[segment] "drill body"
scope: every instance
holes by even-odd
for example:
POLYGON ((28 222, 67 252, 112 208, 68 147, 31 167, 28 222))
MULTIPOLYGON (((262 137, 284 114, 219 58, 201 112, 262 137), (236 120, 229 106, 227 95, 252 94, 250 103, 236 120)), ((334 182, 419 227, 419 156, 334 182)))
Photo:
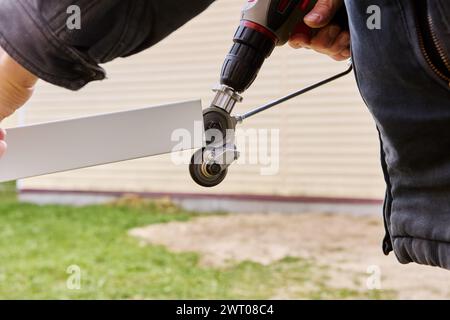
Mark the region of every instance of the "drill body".
POLYGON ((318 0, 248 0, 243 8, 240 24, 234 36, 232 47, 225 59, 220 76, 220 86, 215 89, 216 95, 211 106, 222 108, 230 114, 236 103, 242 100, 240 94, 249 88, 256 78, 264 62, 272 53, 275 47, 283 45, 288 41, 291 34, 296 29, 301 32, 308 32, 308 28, 303 23, 303 19, 307 13, 311 11, 318 0))

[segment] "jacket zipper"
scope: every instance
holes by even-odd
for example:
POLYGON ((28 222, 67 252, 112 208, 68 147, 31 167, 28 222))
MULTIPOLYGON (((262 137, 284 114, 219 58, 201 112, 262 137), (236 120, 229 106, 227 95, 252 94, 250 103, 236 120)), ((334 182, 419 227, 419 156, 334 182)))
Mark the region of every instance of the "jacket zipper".
POLYGON ((419 23, 417 28, 419 37, 419 45, 423 55, 429 66, 433 70, 437 76, 447 83, 450 88, 450 59, 446 53, 442 45, 440 40, 436 34, 435 27, 432 17, 428 13, 426 21, 424 24, 430 36, 428 44, 432 44, 435 54, 432 57, 431 51, 426 49, 426 45, 423 31, 421 29, 421 24, 419 23), (437 66, 434 59, 440 59, 441 66, 445 66, 446 70, 444 70, 437 66))

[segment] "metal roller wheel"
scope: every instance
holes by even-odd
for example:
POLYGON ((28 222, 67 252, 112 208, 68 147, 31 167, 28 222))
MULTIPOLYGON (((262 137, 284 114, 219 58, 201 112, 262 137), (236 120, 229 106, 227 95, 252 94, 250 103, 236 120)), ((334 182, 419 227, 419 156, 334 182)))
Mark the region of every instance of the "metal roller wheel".
POLYGON ((189 171, 192 178, 195 182, 201 186, 209 188, 214 187, 220 184, 224 180, 228 173, 228 169, 222 170, 221 166, 217 164, 208 164, 204 158, 205 148, 199 150, 192 156, 190 165, 189 166, 189 171))

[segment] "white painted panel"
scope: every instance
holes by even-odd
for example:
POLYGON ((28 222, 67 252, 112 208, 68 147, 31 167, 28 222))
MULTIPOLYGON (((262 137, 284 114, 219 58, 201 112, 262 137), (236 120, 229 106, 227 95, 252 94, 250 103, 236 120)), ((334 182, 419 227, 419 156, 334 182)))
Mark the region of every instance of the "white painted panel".
POLYGON ((12 128, 7 130, 6 142, 9 146, 8 151, 0 160, 0 182, 8 181, 106 164, 203 147, 202 131, 203 121, 202 110, 200 101, 191 101, 167 105, 156 106, 80 118, 12 128), (178 129, 181 134, 190 136, 189 141, 179 141, 174 135, 178 129))

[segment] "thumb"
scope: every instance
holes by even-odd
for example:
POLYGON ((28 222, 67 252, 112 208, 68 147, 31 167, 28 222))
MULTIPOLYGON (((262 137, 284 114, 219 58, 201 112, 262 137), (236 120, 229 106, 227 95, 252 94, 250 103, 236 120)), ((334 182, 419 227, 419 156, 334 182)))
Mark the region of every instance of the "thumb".
POLYGON ((318 0, 315 6, 311 12, 307 15, 306 15, 304 20, 307 25, 312 28, 321 28, 329 24, 335 15, 338 10, 343 4, 343 0, 318 0))

